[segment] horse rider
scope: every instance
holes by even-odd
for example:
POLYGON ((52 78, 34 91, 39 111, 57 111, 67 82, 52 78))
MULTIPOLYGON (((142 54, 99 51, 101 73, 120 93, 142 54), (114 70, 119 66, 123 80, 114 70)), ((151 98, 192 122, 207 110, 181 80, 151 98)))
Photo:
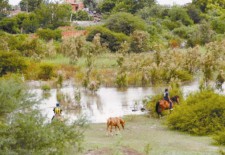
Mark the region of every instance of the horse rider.
POLYGON ((55 115, 53 116, 52 121, 54 117, 57 116, 61 116, 62 110, 60 107, 60 104, 58 103, 56 103, 56 106, 53 110, 55 115))
POLYGON ((169 101, 170 106, 170 110, 173 110, 172 105, 173 104, 169 96, 169 92, 167 88, 166 87, 164 94, 164 101, 165 99, 168 103, 169 101))

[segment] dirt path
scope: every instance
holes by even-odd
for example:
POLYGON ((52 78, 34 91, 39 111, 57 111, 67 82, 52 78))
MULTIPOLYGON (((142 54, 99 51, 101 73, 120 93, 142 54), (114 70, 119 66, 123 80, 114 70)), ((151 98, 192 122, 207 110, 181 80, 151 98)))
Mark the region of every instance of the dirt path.
POLYGON ((220 149, 225 149, 225 148, 220 148, 212 145, 212 139, 209 137, 205 137, 191 136, 187 134, 182 133, 169 130, 166 126, 162 125, 163 120, 152 119, 145 116, 129 116, 125 118, 127 121, 125 130, 120 132, 120 134, 112 136, 106 136, 106 124, 91 124, 89 129, 85 132, 85 149, 83 154, 88 155, 108 155, 112 154, 127 155, 138 155, 145 154, 149 151, 151 155, 217 155, 220 149))

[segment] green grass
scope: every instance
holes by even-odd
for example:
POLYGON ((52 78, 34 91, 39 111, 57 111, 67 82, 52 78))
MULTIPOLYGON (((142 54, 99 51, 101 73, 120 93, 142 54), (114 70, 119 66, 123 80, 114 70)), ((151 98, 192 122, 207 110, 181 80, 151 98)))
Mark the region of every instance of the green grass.
POLYGON ((85 140, 84 145, 85 149, 84 152, 87 152, 87 150, 94 150, 104 148, 118 149, 120 145, 135 149, 139 152, 144 154, 146 148, 150 149, 150 154, 155 155, 215 155, 219 154, 219 147, 212 145, 213 141, 210 137, 203 137, 193 136, 186 134, 174 131, 169 130, 166 126, 162 125, 163 120, 155 119, 144 116, 129 116, 125 118, 126 122, 125 130, 121 131, 119 135, 109 136, 106 135, 106 124, 91 124, 85 133, 85 140))
POLYGON ((69 64, 69 58, 66 57, 61 54, 56 54, 58 55, 54 58, 47 58, 42 60, 42 62, 54 64, 58 65, 63 64, 69 64))

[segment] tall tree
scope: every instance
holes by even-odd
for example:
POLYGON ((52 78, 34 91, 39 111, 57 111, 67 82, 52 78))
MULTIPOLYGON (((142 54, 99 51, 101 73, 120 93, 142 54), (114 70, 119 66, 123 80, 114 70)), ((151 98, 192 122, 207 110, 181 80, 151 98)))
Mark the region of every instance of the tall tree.
POLYGON ((21 2, 19 4, 21 8, 22 12, 23 11, 31 12, 40 7, 41 3, 45 1, 43 0, 21 0, 21 2))

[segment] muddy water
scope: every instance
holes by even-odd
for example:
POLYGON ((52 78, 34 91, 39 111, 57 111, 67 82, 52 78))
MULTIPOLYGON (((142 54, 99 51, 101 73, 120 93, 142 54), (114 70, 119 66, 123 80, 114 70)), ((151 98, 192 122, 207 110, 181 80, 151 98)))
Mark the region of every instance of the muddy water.
MULTIPOLYGON (((69 120, 74 120, 81 116, 85 116, 89 121, 93 123, 97 123, 106 122, 108 117, 121 116, 130 114, 134 114, 136 115, 145 113, 140 110, 142 107, 142 99, 149 96, 159 93, 163 92, 164 88, 158 88, 150 87, 146 88, 140 87, 135 87, 129 88, 123 91, 119 90, 116 88, 110 88, 102 87, 94 94, 90 93, 80 87, 81 99, 81 109, 79 110, 71 108, 63 109, 63 117, 71 119, 69 120)), ((53 109, 57 101, 56 96, 57 92, 55 88, 50 91, 50 97, 46 99, 42 99, 41 104, 37 106, 41 111, 47 118, 49 122, 54 114, 53 109)), ((182 86, 183 93, 186 95, 193 91, 197 91, 199 86, 197 81, 186 85, 182 86)), ((75 104, 74 93, 76 90, 72 85, 68 85, 61 90, 64 94, 69 96, 75 104)), ((42 97, 42 89, 34 89, 31 91, 38 95, 37 96, 40 100, 42 97)))

